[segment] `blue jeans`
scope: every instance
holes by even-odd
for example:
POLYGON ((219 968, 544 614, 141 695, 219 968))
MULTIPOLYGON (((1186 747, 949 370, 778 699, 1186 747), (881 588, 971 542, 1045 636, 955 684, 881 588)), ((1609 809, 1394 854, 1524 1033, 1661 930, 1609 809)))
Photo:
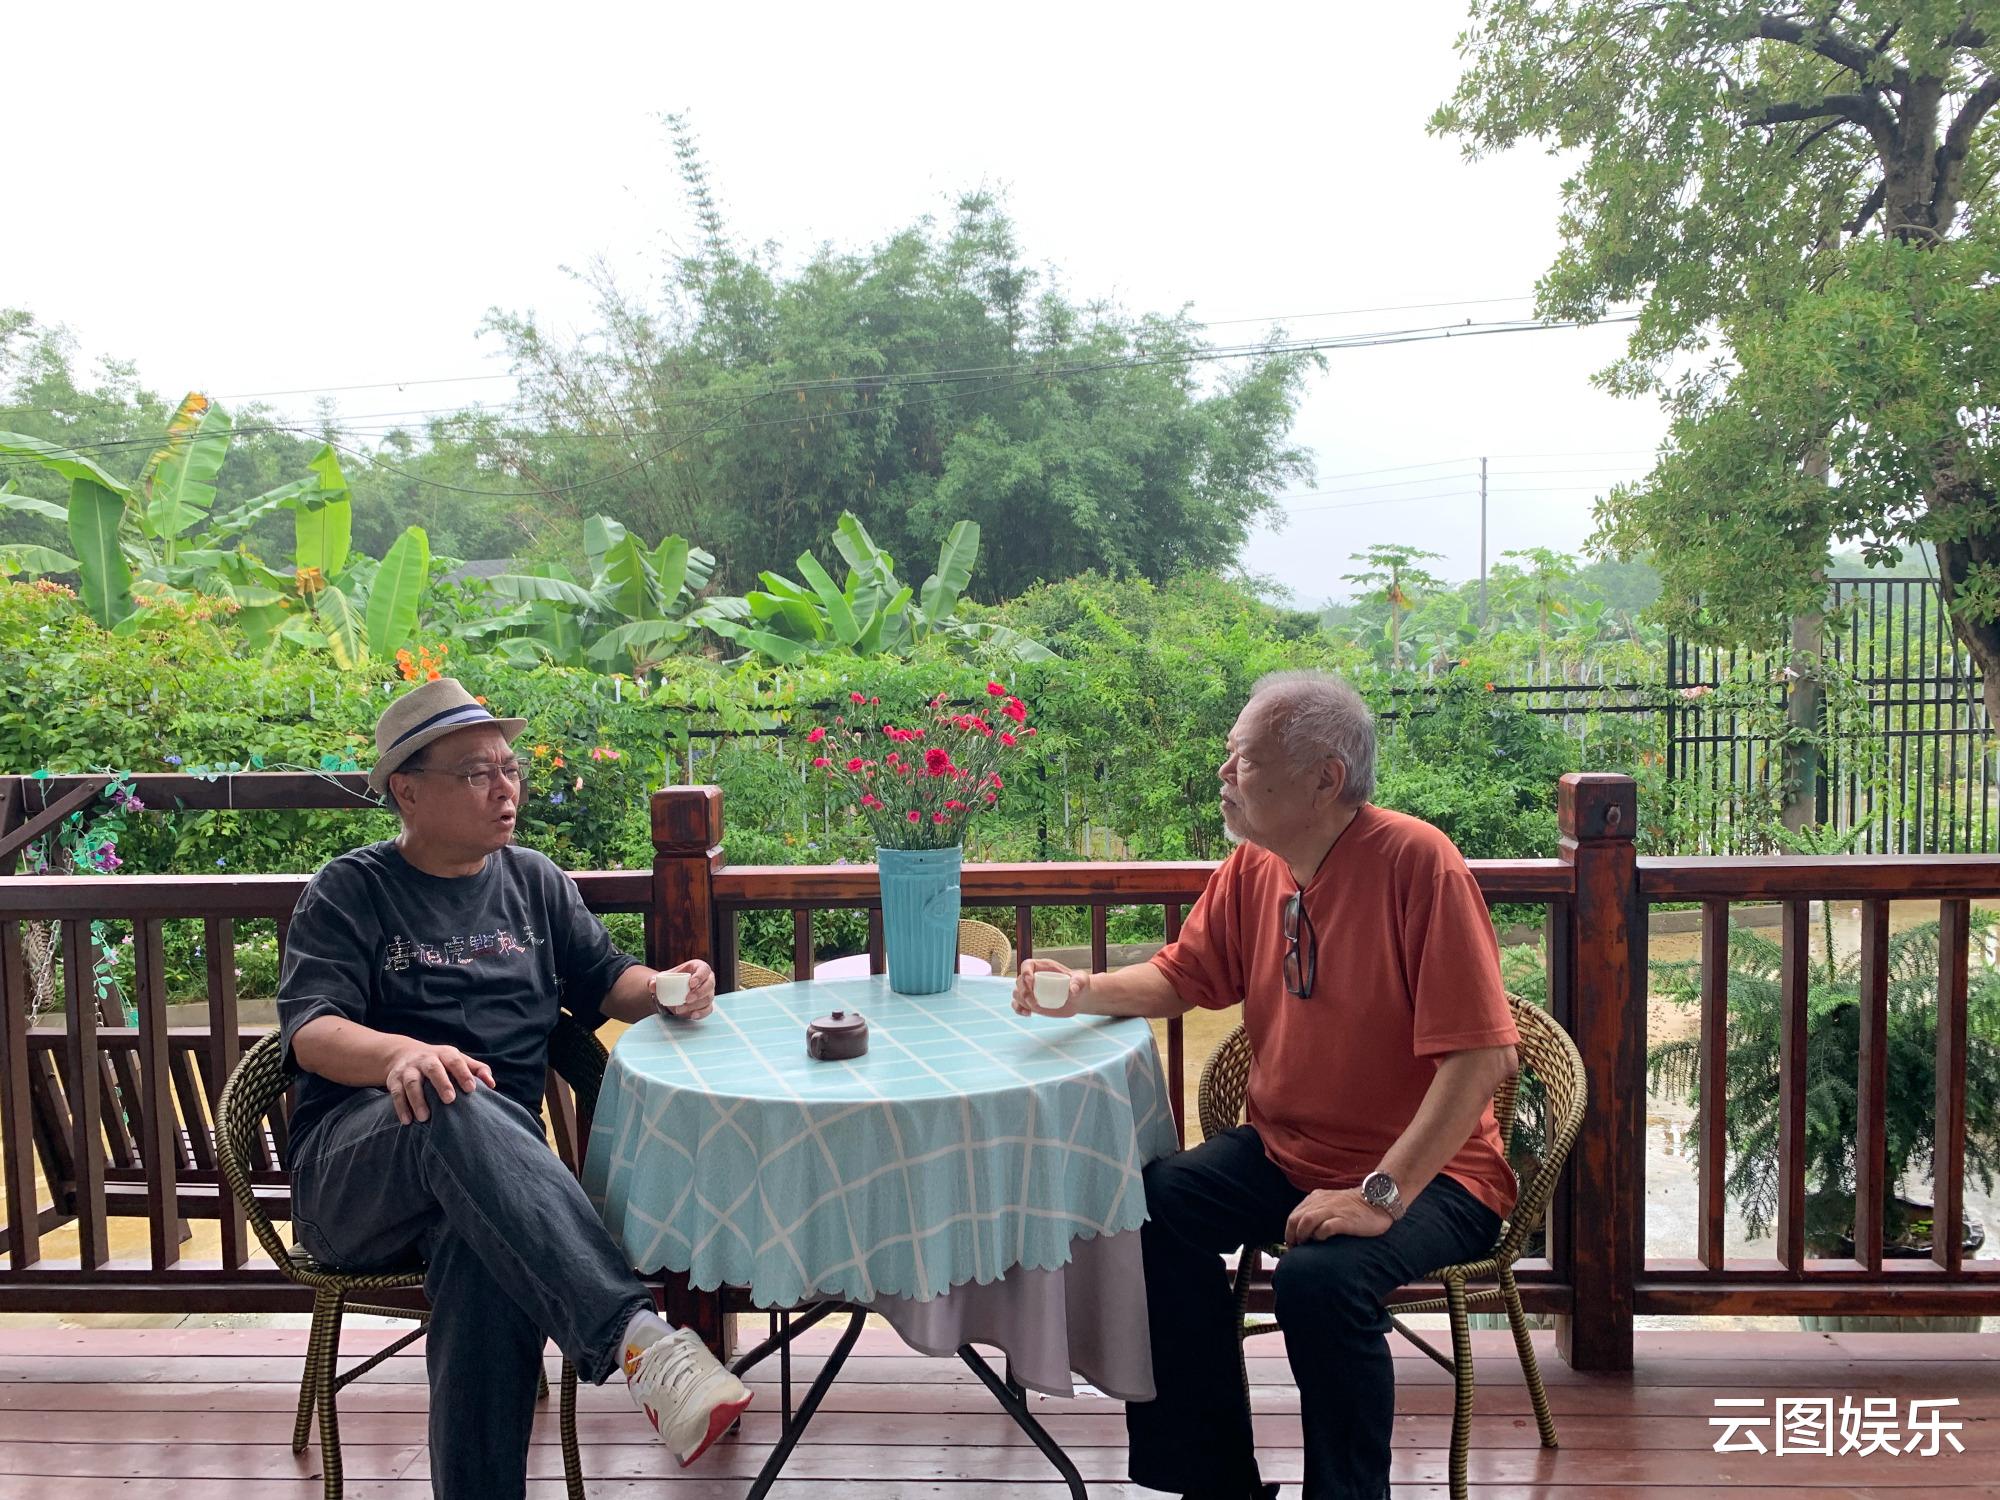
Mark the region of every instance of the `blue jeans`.
POLYGON ((587 1382, 599 1383, 621 1364, 620 1338, 633 1315, 654 1305, 570 1172, 548 1146, 539 1118, 494 1090, 483 1088, 442 1105, 431 1093, 429 1121, 401 1125, 385 1091, 360 1093, 320 1120, 293 1152, 294 1230, 301 1246, 329 1264, 360 1270, 422 1260, 432 1317, 426 1341, 433 1493, 442 1500, 505 1500, 523 1495, 538 1372, 546 1340, 553 1339, 587 1382))
MULTIPOLYGON (((1144 1177, 1149 1219, 1142 1232, 1156 1400, 1127 1405, 1131 1480, 1148 1488, 1240 1500, 1259 1486, 1248 1400, 1239 1376, 1237 1314, 1222 1255, 1241 1246, 1280 1243, 1289 1213, 1305 1196, 1270 1162, 1254 1129, 1244 1125, 1149 1166, 1144 1177)), ((1305 1450, 1305 1500, 1382 1500, 1388 1496, 1395 1385, 1384 1297, 1438 1267, 1482 1255, 1496 1241, 1500 1219, 1456 1180, 1440 1174, 1409 1206, 1402 1219, 1380 1237, 1333 1237, 1286 1251, 1273 1274, 1276 1311, 1300 1396, 1305 1450)))

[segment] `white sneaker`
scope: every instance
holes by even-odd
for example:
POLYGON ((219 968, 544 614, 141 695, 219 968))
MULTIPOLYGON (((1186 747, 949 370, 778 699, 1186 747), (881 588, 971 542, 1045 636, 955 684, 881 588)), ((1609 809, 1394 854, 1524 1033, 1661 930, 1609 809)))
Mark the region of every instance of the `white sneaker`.
POLYGON ((684 1327, 643 1346, 627 1342, 623 1364, 632 1396, 684 1468, 693 1462, 731 1425, 752 1400, 752 1395, 737 1377, 720 1364, 692 1330, 684 1327))

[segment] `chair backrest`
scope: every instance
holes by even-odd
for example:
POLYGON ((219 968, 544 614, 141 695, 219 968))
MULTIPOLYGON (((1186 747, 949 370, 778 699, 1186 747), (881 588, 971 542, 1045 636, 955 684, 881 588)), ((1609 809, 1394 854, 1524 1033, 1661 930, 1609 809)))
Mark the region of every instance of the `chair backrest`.
MULTIPOLYGON (((1515 1259, 1546 1211, 1554 1186, 1583 1123, 1587 1080, 1581 1057, 1570 1037, 1544 1010, 1516 996, 1509 997, 1520 1040, 1518 1050, 1522 1072, 1505 1080, 1495 1094, 1494 1106, 1504 1151, 1513 1145, 1523 1075, 1531 1075, 1541 1092, 1546 1138, 1539 1161, 1520 1185, 1516 1206, 1506 1225, 1496 1255, 1507 1260, 1515 1259)), ((1198 1085, 1198 1113, 1205 1138, 1242 1124, 1251 1052, 1245 1027, 1238 1025, 1218 1045, 1204 1065, 1198 1085)))
POLYGON ((281 1271, 290 1272, 291 1257, 254 1189, 250 1175, 260 1123, 288 1089, 295 1072, 287 1056, 280 1031, 268 1033, 244 1053, 223 1088, 216 1107, 215 1147, 223 1177, 262 1247, 281 1271))
POLYGON ((739 959, 736 964, 738 989, 764 987, 792 982, 789 976, 781 972, 739 959))
POLYGON ((979 919, 965 918, 959 922, 958 951, 962 954, 979 958, 988 963, 994 976, 1013 974, 1013 947, 1005 933, 996 925, 979 919))

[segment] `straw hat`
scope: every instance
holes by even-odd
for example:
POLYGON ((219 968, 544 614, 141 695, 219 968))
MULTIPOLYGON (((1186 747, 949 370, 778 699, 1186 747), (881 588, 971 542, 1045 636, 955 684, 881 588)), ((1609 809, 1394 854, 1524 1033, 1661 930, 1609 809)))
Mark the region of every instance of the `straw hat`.
POLYGON ((389 776, 419 751, 440 737, 474 725, 491 725, 499 728, 511 743, 526 727, 526 719, 495 717, 454 678, 442 677, 426 682, 392 702, 380 716, 375 731, 377 758, 367 780, 377 794, 385 794, 389 776))

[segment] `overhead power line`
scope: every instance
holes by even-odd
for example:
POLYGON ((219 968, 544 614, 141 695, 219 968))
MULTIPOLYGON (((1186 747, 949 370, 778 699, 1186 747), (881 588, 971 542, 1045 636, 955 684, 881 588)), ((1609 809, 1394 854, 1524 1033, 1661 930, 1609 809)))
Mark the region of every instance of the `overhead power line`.
MULTIPOLYGON (((336 442, 331 446, 369 461, 371 466, 432 488, 493 498, 530 498, 588 488, 618 478, 665 458, 696 439, 718 431, 833 420, 879 411, 875 397, 887 389, 936 387, 939 396, 988 393, 1018 385, 1106 371, 1312 353, 1514 333, 1571 330, 1592 325, 1562 320, 1469 323, 1204 348, 1063 365, 989 366, 880 376, 848 376, 826 381, 797 382, 741 394, 741 403, 728 415, 690 433, 651 430, 561 435, 625 442, 644 437, 673 437, 674 442, 608 474, 574 484, 519 491, 488 490, 453 485, 416 475, 363 450, 336 442), (868 404, 841 409, 789 414, 785 417, 738 424, 733 421, 753 404, 773 397, 841 386, 863 393, 868 404)), ((161 442, 161 436, 72 445, 79 452, 105 452, 161 442)), ((238 433, 289 432, 320 440, 328 439, 298 424, 273 422, 237 428, 238 433)), ((33 461, 0 459, 0 473, 33 461)), ((1634 321, 1630 316, 1600 321, 1614 323, 1634 321)), ((619 413, 598 411, 595 415, 616 417, 619 413)))

